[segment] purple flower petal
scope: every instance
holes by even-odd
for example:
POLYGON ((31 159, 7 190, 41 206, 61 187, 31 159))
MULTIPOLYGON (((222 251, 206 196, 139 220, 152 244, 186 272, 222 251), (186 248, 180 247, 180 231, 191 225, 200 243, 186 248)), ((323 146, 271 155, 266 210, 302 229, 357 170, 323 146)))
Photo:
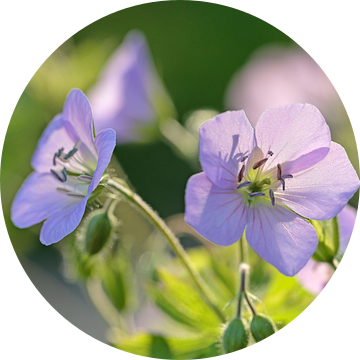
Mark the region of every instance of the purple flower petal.
POLYGON ((340 145, 333 142, 332 141, 328 155, 320 162, 309 169, 299 173, 291 179, 286 179, 286 192, 278 191, 274 194, 277 200, 299 214, 305 217, 316 220, 325 220, 330 219, 337 215, 347 203, 359 186, 359 180, 357 175, 349 160, 345 151, 340 145))
POLYGON ((29 175, 16 195, 11 208, 11 218, 13 223, 20 228, 25 228, 31 226, 40 222, 69 205, 75 202, 75 199, 60 193, 55 189, 61 184, 49 173, 42 173, 34 172, 29 175))
POLYGON ((280 106, 268 110, 263 113, 258 122, 255 130, 255 134, 258 146, 266 153, 269 149, 274 153, 264 166, 264 170, 276 167, 277 164, 281 164, 283 168, 283 173, 292 174, 310 167, 320 161, 327 155, 331 141, 330 132, 325 120, 316 107, 308 104, 295 104, 293 105, 280 106))
POLYGON ((92 114, 90 105, 88 100, 81 90, 77 89, 73 89, 68 95, 63 108, 63 119, 71 125, 70 129, 67 128, 69 134, 73 136, 74 142, 81 141, 81 145, 80 148, 83 153, 87 155, 90 161, 96 162, 96 153, 94 145, 93 128, 92 114))
POLYGON ((91 102, 97 131, 107 128, 113 128, 117 134, 117 142, 120 143, 138 140, 139 138, 138 126, 142 124, 149 124, 155 120, 156 116, 153 104, 153 97, 164 91, 153 64, 146 40, 142 33, 135 31, 131 31, 125 38, 122 44, 115 52, 105 66, 98 82, 89 92, 89 98, 91 102))
POLYGON ((68 133, 64 126, 64 121, 61 113, 53 118, 42 134, 39 140, 36 148, 31 160, 31 164, 34 170, 41 172, 48 172, 50 168, 54 168, 53 161, 54 154, 62 147, 66 148, 68 150, 72 149, 75 143, 68 133))
POLYGON ((243 156, 250 154, 254 146, 254 132, 243 111, 227 112, 219 115, 203 124, 199 129, 200 139, 200 159, 202 167, 208 178, 215 184, 223 188, 236 188, 238 181, 238 175, 242 165, 241 161, 243 156))
POLYGON ((337 216, 339 226, 340 236, 340 247, 339 251, 340 253, 344 253, 348 244, 355 224, 356 216, 357 213, 355 209, 349 205, 346 205, 343 209, 337 216))
POLYGON ((74 231, 79 224, 84 214, 88 197, 86 197, 79 202, 79 200, 64 208, 59 212, 55 213, 46 220, 41 230, 40 237, 41 242, 46 245, 50 245, 59 241, 69 234, 74 231))
POLYGON ((246 238, 250 246, 265 260, 274 266, 282 273, 287 276, 293 276, 304 266, 315 251, 318 243, 318 236, 313 226, 307 221, 284 207, 277 205, 274 206, 261 204, 256 207, 252 206, 249 210, 248 222, 246 230, 246 238))
POLYGON ((88 195, 96 188, 99 183, 101 178, 109 163, 111 159, 113 151, 115 147, 116 143, 116 132, 112 129, 106 129, 98 133, 95 139, 95 145, 98 155, 98 161, 96 169, 93 175, 93 179, 89 186, 88 191, 88 195))
POLYGON ((224 189, 213 184, 207 177, 204 172, 191 176, 188 181, 185 193, 185 221, 197 230, 200 234, 216 244, 226 246, 230 245, 238 241, 243 234, 247 219, 247 208, 244 204, 243 197, 235 190, 230 190, 224 189))
POLYGON ((311 293, 315 295, 319 294, 324 288, 330 279, 334 272, 330 265, 326 263, 321 263, 317 262, 311 258, 310 258, 308 262, 305 266, 297 275, 298 279, 305 289, 306 289, 311 293))

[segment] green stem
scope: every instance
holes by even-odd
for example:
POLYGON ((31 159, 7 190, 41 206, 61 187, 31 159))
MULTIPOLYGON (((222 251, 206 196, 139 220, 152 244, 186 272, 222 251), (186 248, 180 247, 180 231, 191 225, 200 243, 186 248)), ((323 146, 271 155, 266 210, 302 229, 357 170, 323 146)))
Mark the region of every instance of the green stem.
POLYGON ((245 238, 245 232, 240 239, 239 242, 239 248, 240 252, 239 261, 239 265, 242 263, 248 263, 248 253, 247 244, 245 238))
POLYGON ((109 178, 108 184, 119 192, 121 196, 131 203, 138 210, 157 228, 168 241, 177 255, 186 267, 194 282, 204 299, 217 315, 222 322, 227 322, 221 310, 216 306, 214 297, 196 269, 178 240, 165 223, 148 204, 147 204, 135 193, 129 188, 126 185, 122 180, 115 178, 109 178))

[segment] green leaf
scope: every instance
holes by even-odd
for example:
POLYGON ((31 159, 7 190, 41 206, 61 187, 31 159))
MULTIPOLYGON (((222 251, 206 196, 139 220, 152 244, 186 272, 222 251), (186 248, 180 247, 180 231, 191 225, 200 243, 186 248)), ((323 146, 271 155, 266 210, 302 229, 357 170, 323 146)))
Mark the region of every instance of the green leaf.
MULTIPOLYGON (((268 314, 276 323, 280 322, 284 325, 288 324, 309 306, 315 297, 302 288, 296 277, 289 277, 285 276, 269 265, 268 270, 272 276, 262 301, 268 314)), ((263 312, 263 308, 257 304, 258 311, 263 312)))
POLYGON ((160 282, 148 285, 149 294, 154 298, 156 304, 168 315, 178 322, 198 330, 205 331, 211 329, 217 329, 219 326, 219 321, 216 314, 213 311, 194 288, 188 282, 183 280, 177 276, 162 268, 157 270, 158 277, 160 282))
POLYGON ((118 340, 114 342, 114 346, 124 351, 138 355, 166 359, 195 359, 213 357, 221 354, 221 349, 218 343, 219 332, 206 332, 198 335, 188 336, 181 336, 176 338, 143 333, 137 333, 132 336, 121 336, 118 340))

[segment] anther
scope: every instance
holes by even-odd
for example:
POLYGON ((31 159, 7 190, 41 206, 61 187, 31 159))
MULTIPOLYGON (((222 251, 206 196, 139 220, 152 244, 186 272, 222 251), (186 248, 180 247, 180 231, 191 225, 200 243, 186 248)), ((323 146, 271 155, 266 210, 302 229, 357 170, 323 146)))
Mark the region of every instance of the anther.
POLYGON ((282 176, 282 172, 281 165, 279 164, 277 164, 277 180, 280 180, 282 176))
POLYGON ((243 153, 239 153, 236 155, 234 157, 235 160, 239 159, 241 161, 239 162, 244 162, 248 157, 247 153, 249 152, 247 151, 243 153))
POLYGON ((278 180, 281 182, 283 189, 284 192, 285 190, 285 181, 282 177, 278 180))
POLYGON ((63 158, 65 159, 63 160, 67 160, 73 156, 78 150, 79 149, 75 147, 71 150, 66 154, 65 154, 63 158))
POLYGON ((251 185, 252 183, 248 181, 244 181, 246 182, 241 183, 237 186, 237 190, 238 189, 251 185))
POLYGON ((67 195, 71 197, 81 198, 85 198, 85 195, 74 193, 70 192, 65 195, 67 195))
POLYGON ((83 175, 79 175, 77 178, 82 181, 86 182, 91 183, 92 179, 92 177, 88 175, 82 174, 83 175))
POLYGON ((256 192, 252 193, 249 193, 249 196, 254 197, 261 196, 265 196, 265 193, 261 192, 256 192))
POLYGON ((60 193, 67 194, 71 191, 64 188, 57 187, 56 190, 60 193))
POLYGON ((253 168, 254 170, 258 168, 264 164, 268 159, 269 158, 265 158, 257 162, 253 165, 253 168))
POLYGON ((269 194, 271 201, 272 205, 275 206, 275 200, 274 193, 272 189, 269 189, 269 194))
POLYGON ((65 182, 61 176, 60 178, 60 176, 57 172, 52 169, 50 169, 51 174, 58 180, 62 182, 65 182))
POLYGON ((237 177, 238 182, 242 182, 240 181, 242 180, 245 169, 245 165, 244 164, 239 172, 238 177, 238 179, 237 177))
POLYGON ((64 182, 68 181, 67 180, 67 177, 66 168, 64 167, 61 172, 62 176, 63 183, 64 182))
POLYGON ((64 149, 63 147, 59 149, 58 152, 55 153, 53 159, 53 165, 56 166, 56 158, 60 158, 61 155, 64 149))

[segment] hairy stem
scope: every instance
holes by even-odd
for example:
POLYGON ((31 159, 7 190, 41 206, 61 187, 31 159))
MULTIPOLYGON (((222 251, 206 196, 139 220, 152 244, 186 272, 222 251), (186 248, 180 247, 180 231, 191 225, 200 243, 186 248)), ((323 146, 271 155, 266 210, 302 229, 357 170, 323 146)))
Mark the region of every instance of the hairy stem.
POLYGON ((181 245, 178 240, 165 223, 149 205, 147 204, 121 180, 116 178, 109 178, 108 185, 117 190, 120 196, 129 202, 153 224, 160 232, 164 236, 187 269, 200 293, 204 299, 217 315, 222 322, 227 322, 221 310, 217 306, 213 295, 190 260, 187 254, 181 245))

